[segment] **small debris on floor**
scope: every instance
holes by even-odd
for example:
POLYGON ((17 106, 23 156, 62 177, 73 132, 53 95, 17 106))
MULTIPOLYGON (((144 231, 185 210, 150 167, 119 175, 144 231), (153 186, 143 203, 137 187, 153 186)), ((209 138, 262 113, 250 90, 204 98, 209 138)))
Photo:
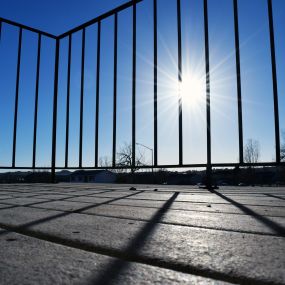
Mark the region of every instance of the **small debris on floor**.
POLYGON ((269 198, 267 194, 284 198, 285 187, 245 187, 227 186, 217 190, 197 190, 197 187, 178 185, 165 186, 156 184, 147 185, 133 184, 97 184, 73 183, 42 184, 0 184, 0 273, 0 284, 28 284, 33 285, 51 283, 55 285, 62 283, 69 284, 121 284, 125 283, 136 284, 218 284, 221 279, 233 284, 284 284, 285 260, 285 240, 280 223, 285 219, 285 200, 269 198), (53 209, 32 207, 39 201, 54 201, 53 209), (258 209, 259 220, 248 214, 253 207, 249 205, 255 205, 253 210, 258 209), (269 216, 275 218, 262 225, 259 221, 267 221, 269 216), (177 271, 177 264, 186 271, 177 271), (71 215, 64 209, 74 209, 71 215), (6 209, 6 202, 13 207, 6 209), (17 198, 10 199, 12 193, 17 198), (24 203, 26 207, 17 207, 24 203), (206 272, 217 272, 210 275, 206 272))
POLYGON ((13 238, 10 238, 6 239, 6 241, 11 242, 12 241, 16 241, 18 239, 13 238))

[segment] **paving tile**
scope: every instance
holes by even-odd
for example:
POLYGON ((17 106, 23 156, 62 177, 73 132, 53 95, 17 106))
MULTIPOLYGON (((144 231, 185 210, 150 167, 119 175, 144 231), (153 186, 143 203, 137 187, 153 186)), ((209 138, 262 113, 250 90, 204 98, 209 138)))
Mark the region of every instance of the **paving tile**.
MULTIPOLYGON (((285 229, 285 218, 275 217, 268 218, 257 216, 256 218, 249 215, 230 215, 222 213, 206 213, 183 211, 175 211, 169 210, 161 219, 162 222, 191 226, 202 227, 224 230, 240 231, 260 233, 269 233, 276 234, 276 231, 263 222, 264 219, 269 222, 276 223, 285 229)), ((156 209, 152 209, 129 207, 123 207, 112 205, 102 205, 98 207, 93 207, 82 212, 84 213, 88 213, 118 217, 137 219, 150 220, 158 210, 156 209)))
POLYGON ((189 274, 182 273, 171 270, 133 262, 127 262, 114 258, 56 244, 15 233, 0 231, 0 239, 1 243, 0 252, 0 284, 64 284, 106 284, 111 281, 109 284, 191 284, 231 284, 228 283, 189 274), (117 270, 109 270, 114 266, 117 270))
MULTIPOLYGON (((285 218, 275 217, 260 217, 258 214, 256 218, 249 215, 236 215, 220 213, 215 213, 188 211, 176 211, 171 209, 161 218, 161 222, 173 224, 184 225, 198 227, 202 227, 214 229, 237 231, 270 234, 276 234, 275 230, 265 223, 266 221, 275 223, 285 228, 285 218)), ((68 211, 82 210, 80 212, 91 214, 125 218, 149 221, 158 210, 155 208, 149 208, 125 206, 121 206, 104 204, 105 205, 87 204, 69 201, 55 201, 35 205, 35 207, 39 208, 68 211)))
POLYGON ((119 268, 113 284, 174 284, 219 284, 215 279, 229 280, 238 283, 265 283, 285 284, 285 240, 284 236, 285 198, 285 187, 221 187, 216 193, 190 186, 135 185, 138 191, 129 191, 131 185, 101 184, 73 184, 64 183, 55 185, 49 184, 36 184, 0 185, 0 225, 23 234, 9 233, 0 229, 0 284, 85 284, 100 280, 103 285, 102 278, 110 275, 110 268, 119 268), (62 211, 77 211, 85 207, 84 213, 71 213, 62 211), (126 258, 129 262, 124 261, 106 255, 126 258), (33 206, 20 207, 21 205, 37 203, 33 206), (205 276, 213 278, 205 280, 205 276), (12 207, 4 203, 11 203, 12 207), (28 237, 21 234, 33 236, 28 237), (194 273, 199 276, 190 275, 194 273))
POLYGON ((3 200, 2 203, 14 205, 24 205, 37 203, 42 202, 46 202, 50 199, 37 198, 31 197, 33 198, 12 198, 3 200))
POLYGON ((225 275, 237 280, 256 280, 256 282, 265 282, 282 283, 285 279, 285 239, 281 237, 268 236, 253 234, 246 234, 223 231, 199 229, 182 226, 165 225, 156 223, 164 213, 158 211, 153 217, 152 221, 148 223, 131 220, 76 214, 69 214, 61 215, 60 212, 40 209, 33 209, 20 207, 15 209, 1 210, 0 225, 18 226, 25 224, 29 227, 21 229, 36 234, 46 235, 51 238, 58 239, 67 243, 85 246, 94 250, 102 250, 119 254, 126 254, 154 263, 166 263, 184 270, 197 270, 201 272, 225 275), (35 223, 28 225, 29 222, 35 223))
MULTIPOLYGON (((272 206, 276 206, 285 207, 285 201, 270 197, 246 197, 242 196, 228 197, 224 195, 225 197, 235 201, 235 202, 240 203, 247 205, 253 205, 272 206)), ((201 194, 194 195, 186 194, 181 193, 175 202, 203 203, 222 204, 230 204, 230 202, 222 198, 215 195, 201 194)), ((151 193, 147 193, 139 193, 127 199, 134 200, 140 200, 163 201, 167 201, 171 197, 172 193, 165 194, 157 193, 155 194, 151 193)), ((91 197, 106 198, 118 198, 128 194, 130 192, 121 193, 117 193, 111 192, 109 193, 95 194, 91 197)), ((132 193, 137 193, 136 191, 132 193)))
POLYGON ((88 205, 96 205, 94 204, 88 204, 80 202, 68 201, 64 200, 66 201, 57 201, 47 202, 35 205, 36 208, 41 208, 54 210, 65 211, 73 211, 78 210, 85 207, 88 207, 88 205))
POLYGON ((115 198, 105 198, 97 197, 83 196, 80 196, 76 197, 68 198, 67 201, 81 202, 92 203, 90 204, 97 203, 102 203, 110 201, 115 198))
POLYGON ((74 196, 62 194, 53 194, 49 193, 49 194, 42 195, 38 195, 37 198, 42 199, 48 199, 52 200, 66 198, 71 198, 74 196))
MULTIPOLYGON (((171 209, 184 210, 215 212, 227 213, 244 214, 244 211, 231 204, 224 204, 202 203, 197 203, 179 202, 175 202, 171 205, 171 209)), ((126 199, 123 199, 110 203, 116 205, 121 205, 143 207, 150 207, 159 208, 166 202, 162 201, 151 201, 153 200, 146 201, 144 200, 142 201, 126 199)), ((254 206, 250 205, 246 205, 246 207, 261 215, 278 216, 285 217, 285 209, 282 207, 276 207, 262 206, 256 205, 254 206)), ((82 201, 87 201, 86 199, 82 199, 82 201)), ((72 199, 73 201, 76 199, 72 199)))

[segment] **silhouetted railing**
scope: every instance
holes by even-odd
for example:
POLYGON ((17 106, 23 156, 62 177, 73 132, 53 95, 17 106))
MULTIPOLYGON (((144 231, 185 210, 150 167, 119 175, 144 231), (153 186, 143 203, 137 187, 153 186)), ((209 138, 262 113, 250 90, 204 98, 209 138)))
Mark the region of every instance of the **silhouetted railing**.
MULTIPOLYGON (((132 106, 132 165, 125 165, 125 169, 135 167, 136 149, 136 87, 137 76, 136 69, 137 37, 141 36, 137 32, 137 4, 143 0, 131 1, 104 14, 59 36, 55 36, 5 19, 0 18, 0 41, 3 27, 2 23, 18 27, 19 31, 18 38, 18 44, 16 80, 13 137, 12 164, 0 166, 3 169, 51 169, 54 178, 56 169, 90 169, 105 168, 113 169, 123 167, 116 165, 117 103, 118 44, 118 14, 122 11, 128 9, 132 10, 132 106), (16 166, 17 125, 18 121, 19 87, 21 60, 22 36, 23 29, 37 34, 38 38, 37 55, 36 84, 34 110, 33 152, 32 165, 16 166), (114 62, 113 87, 113 104, 112 165, 108 166, 99 166, 98 161, 99 121, 100 101, 101 39, 102 35, 101 26, 101 21, 110 17, 114 19, 114 62), (54 58, 55 64, 53 85, 54 89, 53 101, 52 134, 51 142, 52 148, 51 167, 36 167, 36 162, 38 107, 38 101, 41 55, 41 45, 42 37, 49 37, 55 41, 55 53, 54 58), (84 94, 85 44, 85 36, 86 28, 92 25, 97 25, 97 62, 96 85, 95 136, 95 163, 93 167, 85 167, 82 162, 83 140, 84 94), (79 161, 78 166, 69 166, 68 160, 69 152, 69 140, 70 88, 72 38, 75 32, 82 32, 80 84, 80 116, 79 139, 79 161), (56 160, 58 100, 59 52, 61 41, 66 38, 68 39, 67 87, 66 108, 65 144, 65 162, 63 167, 57 166, 56 160)), ((236 69, 239 148, 239 163, 212 163, 211 148, 211 85, 209 56, 210 55, 208 25, 208 2, 204 0, 204 23, 205 57, 206 91, 207 151, 207 162, 202 164, 184 164, 183 159, 183 138, 182 101, 181 94, 178 94, 178 109, 179 163, 168 165, 159 164, 157 157, 158 152, 157 93, 158 64, 157 23, 157 0, 153 0, 153 102, 154 125, 153 144, 153 165, 145 165, 141 168, 167 168, 190 167, 207 167, 209 177, 212 167, 229 167, 253 165, 244 162, 243 147, 243 126, 240 60, 240 52, 238 6, 238 0, 233 0, 234 18, 234 29, 236 69)), ((258 166, 275 166, 283 164, 280 160, 280 138, 278 104, 278 95, 276 69, 275 48, 272 5, 272 1, 268 0, 269 37, 270 41, 274 106, 275 140, 276 160, 271 162, 254 163, 258 166)), ((177 0, 177 34, 178 66, 177 71, 178 81, 182 83, 182 71, 181 16, 181 7, 180 0, 177 0)))

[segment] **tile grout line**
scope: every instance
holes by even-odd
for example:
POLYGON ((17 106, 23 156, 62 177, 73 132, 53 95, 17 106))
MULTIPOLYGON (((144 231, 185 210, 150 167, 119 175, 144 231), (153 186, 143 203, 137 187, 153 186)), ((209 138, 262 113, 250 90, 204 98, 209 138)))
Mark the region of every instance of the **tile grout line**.
MULTIPOLYGON (((219 231, 236 233, 253 235, 268 236, 272 236, 280 238, 285 237, 283 236, 278 234, 267 232, 269 233, 254 231, 250 231, 236 230, 219 228, 195 225, 189 225, 172 222, 162 221, 157 223, 169 226, 179 226, 184 227, 201 229, 219 231)), ((77 210, 61 210, 50 208, 46 208, 34 206, 33 205, 29 206, 16 206, 14 205, 10 208, 12 209, 21 207, 34 209, 43 210, 47 210, 54 211, 62 213, 77 214, 83 215, 92 216, 102 217, 115 219, 128 220, 148 223, 149 221, 145 219, 136 218, 119 216, 107 215, 90 213, 86 212, 77 212, 77 210)), ((11 209, 9 208, 4 208, 3 210, 9 209, 11 209)))
POLYGON ((272 282, 266 282, 261 280, 257 280, 252 278, 235 276, 212 270, 204 269, 200 269, 194 266, 175 263, 166 261, 156 258, 152 258, 134 253, 125 253, 120 250, 112 249, 99 246, 95 246, 89 243, 82 243, 57 237, 49 234, 45 234, 15 226, 11 226, 0 223, 0 228, 1 228, 7 231, 7 233, 12 232, 33 238, 34 238, 62 246, 102 255, 114 258, 120 259, 127 262, 133 262, 154 267, 171 270, 182 273, 194 275, 200 277, 209 278, 215 280, 228 282, 236 284, 240 284, 265 285, 272 284, 272 282))

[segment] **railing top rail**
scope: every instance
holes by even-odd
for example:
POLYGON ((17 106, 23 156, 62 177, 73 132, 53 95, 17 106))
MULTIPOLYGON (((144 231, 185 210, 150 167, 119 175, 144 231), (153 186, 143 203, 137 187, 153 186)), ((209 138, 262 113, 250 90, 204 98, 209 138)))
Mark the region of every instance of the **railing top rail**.
POLYGON ((132 6, 133 5, 143 1, 144 0, 132 0, 130 1, 125 3, 105 13, 100 15, 95 18, 76 27, 71 29, 68 31, 58 36, 52 34, 32 27, 23 24, 4 18, 0 17, 0 22, 6 23, 23 29, 43 35, 54 39, 61 39, 71 34, 81 30, 82 29, 94 24, 119 12, 124 10, 132 6))
POLYGON ((81 30, 82 29, 94 24, 117 13, 130 7, 133 5, 143 1, 144 0, 132 0, 107 12, 98 16, 95 18, 89 21, 70 30, 58 36, 59 39, 61 39, 71 34, 81 30))
POLYGON ((19 27, 20 28, 33 32, 55 39, 58 37, 54 35, 38 29, 27 26, 11 20, 0 17, 0 22, 8 24, 19 27))

